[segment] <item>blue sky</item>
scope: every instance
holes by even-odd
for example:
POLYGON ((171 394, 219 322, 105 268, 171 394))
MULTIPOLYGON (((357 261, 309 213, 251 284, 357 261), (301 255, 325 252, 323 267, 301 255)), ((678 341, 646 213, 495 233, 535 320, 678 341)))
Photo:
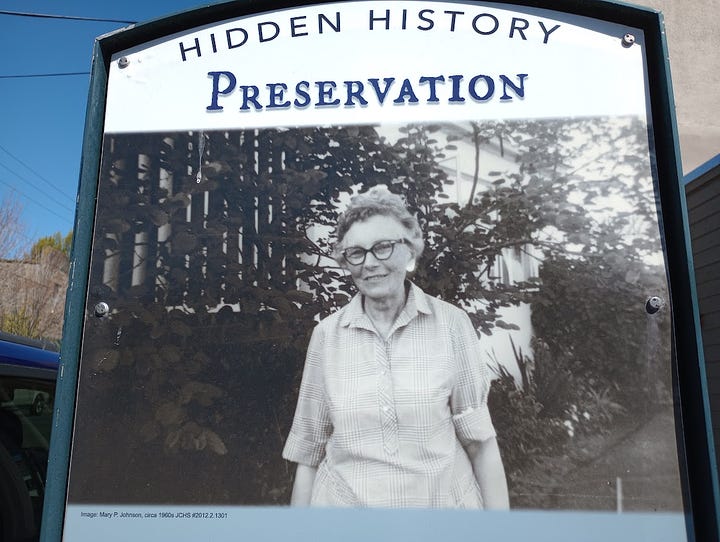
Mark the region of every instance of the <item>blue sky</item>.
MULTIPOLYGON (((24 240, 30 244, 38 238, 58 232, 67 233, 73 226, 92 50, 95 37, 127 25, 123 23, 95 22, 0 15, 0 127, 0 199, 13 192, 23 208, 24 240), (85 72, 81 75, 48 77, 8 78, 4 76, 64 73, 85 72)), ((7 11, 134 21, 141 22, 200 6, 219 2, 195 0, 127 0, 120 2, 91 2, 87 0, 4 0, 0 5, 0 10, 7 11)))

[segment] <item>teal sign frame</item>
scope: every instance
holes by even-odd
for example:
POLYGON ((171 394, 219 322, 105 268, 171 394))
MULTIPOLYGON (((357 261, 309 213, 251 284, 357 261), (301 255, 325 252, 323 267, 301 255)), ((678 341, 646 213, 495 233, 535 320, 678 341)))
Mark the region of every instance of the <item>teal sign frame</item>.
MULTIPOLYGON (((650 150, 656 161, 661 228, 666 256, 672 313, 675 407, 679 424, 676 431, 686 505, 685 526, 688 540, 717 540, 720 532, 718 521, 718 477, 709 418, 708 393, 701 342, 694 280, 669 64, 662 14, 656 11, 623 3, 606 1, 556 0, 549 2, 519 0, 496 4, 505 7, 539 8, 640 28, 644 32, 648 79, 654 82, 650 89, 649 118, 653 137, 650 150)), ((90 265, 95 221, 111 58, 115 54, 182 31, 233 18, 286 8, 302 7, 303 3, 283 0, 277 3, 236 1, 215 4, 131 27, 98 38, 95 45, 86 120, 68 297, 61 355, 61 364, 41 538, 42 542, 55 542, 62 539, 79 374, 84 321, 94 313, 94 306, 88 306, 90 265)), ((387 524, 371 514, 365 516, 348 513, 349 521, 369 522, 367 526, 357 532, 366 537, 380 537, 385 533, 403 529, 419 540, 434 531, 412 528, 408 521, 422 523, 422 515, 386 518, 387 524)), ((531 533, 539 540, 538 529, 547 521, 540 513, 522 512, 512 516, 515 527, 510 528, 507 518, 491 518, 489 531, 505 538, 531 533)), ((617 531, 632 532, 632 523, 617 523, 603 531, 603 519, 580 515, 573 534, 592 532, 595 528, 610 536, 620 536, 617 531)), ((263 510, 243 512, 246 522, 254 525, 252 532, 259 537, 267 526, 263 510)), ((344 536, 341 516, 337 516, 324 527, 335 537, 344 536)), ((656 526, 658 539, 677 534, 662 519, 656 526)), ((303 514, 325 522, 315 512, 292 511, 302 520, 303 514)), ((218 108, 219 90, 211 104, 218 108)), ((290 532, 276 531, 276 536, 291 536, 290 532)), ((463 527, 456 525, 457 532, 462 536, 463 527)))

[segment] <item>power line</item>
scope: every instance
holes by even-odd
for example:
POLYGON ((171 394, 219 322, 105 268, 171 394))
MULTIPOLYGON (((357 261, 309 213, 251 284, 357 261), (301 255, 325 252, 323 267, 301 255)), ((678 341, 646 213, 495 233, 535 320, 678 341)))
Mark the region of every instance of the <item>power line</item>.
POLYGON ((69 76, 88 75, 91 73, 86 71, 84 72, 75 72, 57 73, 35 74, 22 74, 0 75, 0 79, 25 78, 53 77, 69 76))
POLYGON ((138 21, 121 20, 117 19, 95 18, 89 17, 71 16, 61 15, 45 14, 26 12, 19 12, 0 10, 0 15, 5 15, 26 17, 71 20, 95 22, 103 22, 129 24, 136 24, 138 21))
POLYGON ((43 204, 21 191, 16 187, 7 182, 0 178, 0 183, 5 185, 22 195, 27 199, 42 208, 64 221, 72 223, 67 216, 62 216, 43 204))
MULTIPOLYGON (((23 161, 9 151, 4 146, 0 145, 0 150, 1 150, 32 173, 42 181, 63 196, 67 198, 74 203, 75 202, 75 198, 65 193, 55 186, 55 184, 48 180, 36 171, 23 161)), ((18 177, 22 178, 21 176, 16 173, 18 177)), ((7 166, 2 165, 7 169, 7 166)))
MULTIPOLYGON (((22 176, 13 170, 9 168, 4 164, 0 161, 0 166, 26 183, 31 187, 37 190, 41 193, 43 193, 42 189, 34 183, 28 179, 22 176)), ((55 203, 64 209, 70 212, 75 211, 67 205, 63 204, 62 202, 56 201, 55 203)))

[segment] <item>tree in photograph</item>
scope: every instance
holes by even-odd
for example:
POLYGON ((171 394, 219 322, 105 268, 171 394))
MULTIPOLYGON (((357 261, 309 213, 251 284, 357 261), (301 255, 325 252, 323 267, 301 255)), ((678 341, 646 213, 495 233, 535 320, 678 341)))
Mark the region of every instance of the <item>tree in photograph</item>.
MULTIPOLYGON (((493 208, 530 224, 525 242, 543 251, 538 280, 517 286, 509 292, 513 303, 523 300, 531 303, 534 338, 534 353, 517 352, 514 360, 498 360, 498 379, 493 383, 491 406, 517 506, 546 507, 553 500, 536 497, 535 487, 548 487, 542 469, 562 470, 573 462, 552 465, 548 458, 579 456, 598 445, 574 444, 580 438, 607 434, 621 420, 638 422, 670 405, 670 318, 666 310, 651 316, 644 312, 645 299, 653 295, 667 298, 654 191, 646 126, 636 119, 589 119, 503 123, 488 130, 505 138, 517 153, 518 170, 495 173, 498 189, 477 195, 472 205, 484 206, 503 191, 506 196, 493 208), (503 367, 514 362, 519 366, 523 381, 515 381, 503 367)), ((508 230, 499 237, 510 241, 522 239, 508 230)))
MULTIPOLYGON (((521 168, 514 181, 523 183, 525 192, 535 191, 544 198, 535 207, 541 211, 545 226, 537 232, 537 239, 542 240, 545 254, 540 273, 540 287, 531 297, 534 331, 547 345, 556 364, 562 363, 578 379, 577 394, 585 393, 588 385, 594 386, 593 393, 608 392, 610 397, 632 407, 627 401, 642 401, 642 390, 667 377, 666 371, 646 371, 643 361, 650 334, 643 305, 650 295, 667 298, 653 184, 646 126, 637 119, 581 119, 570 122, 530 123, 515 132, 521 168)), ((657 359, 669 360, 669 341, 651 347, 657 359)), ((668 330, 668 315, 664 312, 653 318, 654 322, 668 330)), ((577 398, 568 397, 569 405, 577 398)))

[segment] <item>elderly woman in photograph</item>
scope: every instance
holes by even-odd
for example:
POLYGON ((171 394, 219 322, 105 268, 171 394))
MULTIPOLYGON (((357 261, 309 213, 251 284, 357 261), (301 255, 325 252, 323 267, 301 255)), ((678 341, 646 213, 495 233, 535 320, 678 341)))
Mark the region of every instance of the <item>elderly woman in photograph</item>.
POLYGON ((335 256, 339 264, 350 273, 359 292, 345 307, 320 322, 314 330, 308 350, 294 421, 283 452, 285 459, 298 463, 291 501, 292 505, 372 507, 441 507, 507 509, 509 505, 505 474, 486 402, 489 388, 488 367, 480 360, 477 334, 465 311, 428 295, 405 278, 413 270, 425 246, 417 219, 407 209, 401 197, 377 186, 366 193, 355 196, 337 222, 335 256))

